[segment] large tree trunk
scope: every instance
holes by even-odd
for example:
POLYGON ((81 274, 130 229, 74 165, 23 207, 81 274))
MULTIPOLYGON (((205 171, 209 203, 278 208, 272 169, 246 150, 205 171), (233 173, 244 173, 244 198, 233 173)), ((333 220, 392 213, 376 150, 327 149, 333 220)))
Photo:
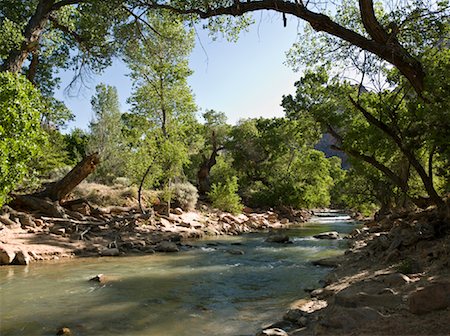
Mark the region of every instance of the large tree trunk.
POLYGON ((34 196, 43 198, 46 197, 53 201, 57 201, 59 202, 63 201, 66 196, 79 184, 89 175, 93 172, 100 161, 98 154, 94 153, 86 157, 80 162, 64 177, 59 181, 50 185, 44 190, 34 195, 34 196))
POLYGON ((11 51, 11 52, 3 64, 2 70, 16 73, 20 71, 25 61, 30 53, 37 50, 40 38, 49 19, 50 14, 55 9, 53 8, 55 1, 53 0, 40 0, 34 14, 30 19, 24 31, 24 39, 20 49, 11 51))
POLYGON ((203 160, 201 164, 197 173, 198 185, 198 191, 200 195, 204 195, 210 191, 210 173, 211 169, 216 163, 216 159, 220 150, 224 149, 224 147, 217 147, 216 136, 215 132, 213 130, 212 135, 212 152, 209 158, 203 155, 203 160))

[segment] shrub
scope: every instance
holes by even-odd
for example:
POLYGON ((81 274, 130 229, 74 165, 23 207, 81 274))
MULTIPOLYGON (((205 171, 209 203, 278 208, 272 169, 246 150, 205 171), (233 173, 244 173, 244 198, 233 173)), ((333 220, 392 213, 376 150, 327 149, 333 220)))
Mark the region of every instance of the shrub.
POLYGON ((232 178, 227 178, 225 184, 219 183, 212 185, 211 190, 208 194, 208 196, 211 201, 213 206, 221 210, 226 211, 233 213, 238 213, 242 210, 243 206, 241 203, 241 199, 237 193, 238 187, 237 177, 233 176, 232 178))
POLYGON ((198 196, 198 192, 196 187, 187 181, 186 183, 176 183, 171 186, 171 194, 174 199, 174 201, 178 203, 180 207, 184 210, 191 210, 195 208, 197 202, 198 196))

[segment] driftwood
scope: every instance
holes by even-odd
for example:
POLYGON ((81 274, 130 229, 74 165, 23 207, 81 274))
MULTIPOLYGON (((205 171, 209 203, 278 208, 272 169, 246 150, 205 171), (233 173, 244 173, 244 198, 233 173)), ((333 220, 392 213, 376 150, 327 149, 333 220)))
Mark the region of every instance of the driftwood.
POLYGON ((30 210, 35 210, 50 216, 55 217, 62 218, 66 218, 67 216, 63 208, 59 204, 58 202, 53 202, 48 199, 43 199, 35 196, 29 195, 13 195, 13 201, 9 204, 14 208, 20 208, 30 210))

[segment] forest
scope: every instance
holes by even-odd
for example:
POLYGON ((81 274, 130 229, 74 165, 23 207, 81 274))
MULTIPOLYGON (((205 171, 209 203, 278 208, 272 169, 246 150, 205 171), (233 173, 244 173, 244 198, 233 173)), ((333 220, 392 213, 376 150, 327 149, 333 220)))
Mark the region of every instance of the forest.
POLYGON ((288 62, 293 67, 306 66, 297 84, 297 94, 280 97, 285 113, 284 118, 241 120, 237 125, 229 125, 225 114, 214 110, 204 112, 200 122, 193 93, 187 83, 189 74, 188 57, 195 43, 194 30, 187 20, 211 17, 208 26, 212 33, 234 38, 252 21, 244 14, 256 10, 273 8, 270 1, 229 4, 214 1, 207 7, 172 2, 168 4, 117 1, 115 5, 92 1, 23 1, 18 7, 16 1, 2 1, 1 25, 2 97, 1 203, 5 204, 16 190, 38 188, 43 181, 58 177, 88 154, 98 153, 101 164, 89 180, 105 184, 122 183, 161 190, 168 198, 176 185, 191 184, 220 207, 238 209, 242 201, 251 206, 291 206, 295 208, 333 207, 352 208, 368 215, 380 209, 385 212, 396 207, 444 206, 443 198, 449 190, 449 165, 448 64, 448 8, 446 2, 414 1, 396 9, 361 0, 361 21, 356 3, 344 2, 331 18, 313 17, 308 9, 290 2, 280 2, 279 12, 295 15, 311 24, 305 28, 301 41, 288 52, 288 62), (130 111, 120 111, 116 88, 99 84, 91 101, 95 116, 86 132, 75 128, 69 134, 60 132, 75 115, 52 95, 59 84, 58 69, 74 69, 73 85, 81 85, 86 72, 101 73, 115 58, 121 58, 130 69, 133 85, 130 111), (360 83, 340 78, 340 69, 348 67, 355 68, 360 83), (214 15, 215 12, 236 15, 236 20, 214 15), (328 140, 321 146, 325 154, 316 145, 325 134, 328 140), (330 156, 338 150, 345 161, 345 170, 338 156, 330 156), (326 31, 330 21, 337 27, 332 33, 326 31))

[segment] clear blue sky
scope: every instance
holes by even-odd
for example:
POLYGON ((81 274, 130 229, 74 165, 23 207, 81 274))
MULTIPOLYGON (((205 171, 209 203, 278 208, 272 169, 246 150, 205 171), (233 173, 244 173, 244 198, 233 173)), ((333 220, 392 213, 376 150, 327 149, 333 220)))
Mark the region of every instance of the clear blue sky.
MULTIPOLYGON (((294 82, 299 79, 300 74, 295 73, 284 64, 285 54, 296 40, 299 29, 297 19, 288 17, 288 25, 284 29, 281 14, 267 11, 255 15, 256 23, 250 27, 249 32, 242 32, 237 43, 232 43, 220 38, 213 42, 208 36, 208 32, 197 27, 198 35, 195 48, 190 58, 190 66, 194 73, 189 79, 189 83, 195 95, 200 114, 207 109, 212 109, 226 113, 229 122, 235 124, 240 118, 267 117, 282 116, 283 112, 280 106, 282 95, 294 92, 294 82), (198 38, 204 47, 199 44, 198 38)), ((92 117, 90 99, 94 92, 97 84, 102 82, 107 84, 116 86, 120 97, 122 111, 126 111, 130 107, 125 103, 131 92, 131 82, 127 76, 128 70, 124 64, 117 61, 101 75, 93 78, 89 84, 89 88, 84 88, 75 98, 64 95, 63 90, 71 78, 71 74, 63 74, 62 88, 57 93, 57 97, 64 100, 76 117, 75 122, 70 123, 68 129, 76 127, 87 129, 88 124, 92 117)))

